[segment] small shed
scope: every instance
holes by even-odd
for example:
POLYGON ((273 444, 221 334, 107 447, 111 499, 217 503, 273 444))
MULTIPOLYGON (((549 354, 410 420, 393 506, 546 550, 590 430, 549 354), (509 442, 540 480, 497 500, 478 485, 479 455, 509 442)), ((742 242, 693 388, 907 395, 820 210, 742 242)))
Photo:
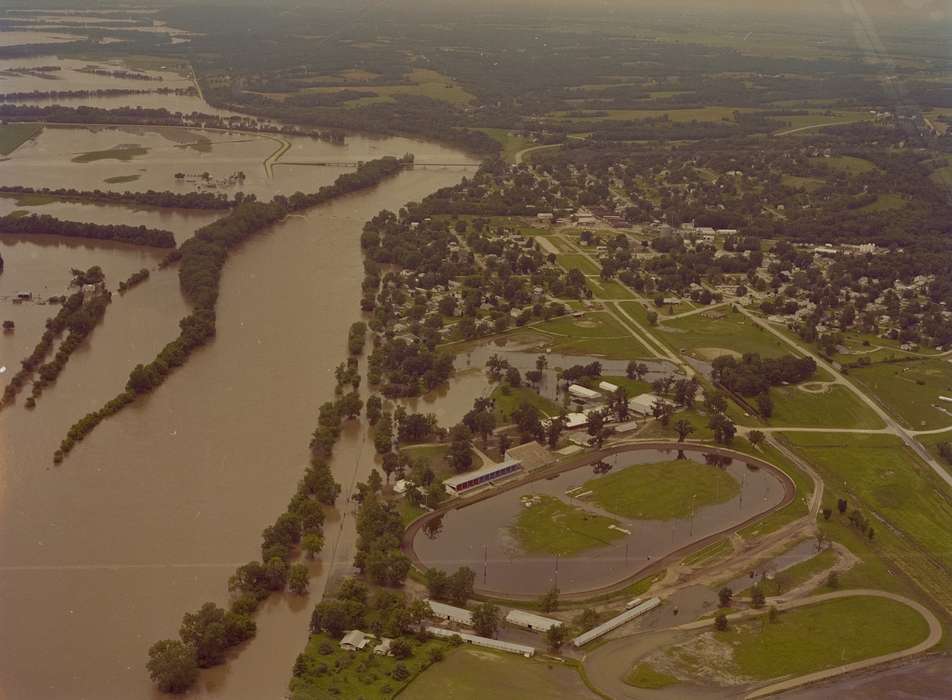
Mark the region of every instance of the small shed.
POLYGON ((618 391, 619 387, 612 383, 605 381, 601 381, 597 387, 602 391, 607 392, 613 394, 618 391))
POLYGON ((390 656, 392 652, 391 651, 391 645, 393 640, 389 638, 382 638, 381 642, 373 648, 373 653, 377 655, 390 656))

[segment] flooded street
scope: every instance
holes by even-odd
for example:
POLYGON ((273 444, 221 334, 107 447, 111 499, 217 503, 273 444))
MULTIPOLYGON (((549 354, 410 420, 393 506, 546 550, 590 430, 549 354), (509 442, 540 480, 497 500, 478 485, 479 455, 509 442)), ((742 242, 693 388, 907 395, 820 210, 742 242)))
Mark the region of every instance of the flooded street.
MULTIPOLYGON (((726 502, 698 507, 693 517, 666 521, 634 520, 612 515, 630 534, 611 544, 588 550, 572 557, 528 554, 521 549, 511 531, 524 507, 520 498, 531 495, 546 495, 600 513, 593 503, 568 496, 567 492, 596 477, 588 465, 551 478, 526 484, 466 507, 448 512, 436 532, 421 528, 414 540, 414 549, 424 564, 452 571, 461 566, 468 566, 477 573, 477 588, 500 596, 542 594, 555 585, 564 593, 574 593, 607 586, 634 575, 655 561, 691 543, 740 523, 780 503, 784 497, 784 483, 773 471, 765 469, 752 470, 737 459, 726 470, 740 485, 740 494, 726 502)), ((612 474, 623 468, 637 469, 638 465, 673 460, 677 452, 634 448, 629 451, 606 458, 614 467, 612 474)), ((703 464, 703 453, 686 451, 689 459, 703 464)))
MULTIPOLYGON (((403 173, 370 192, 347 197, 277 225, 234 252, 225 266, 218 309, 218 335, 156 392, 105 423, 59 467, 52 467, 51 455, 70 424, 122 390, 131 367, 148 360, 177 333, 178 320, 186 313, 175 269, 162 272, 120 298, 116 293, 103 321, 30 413, 18 404, 0 413, 0 622, 6 641, 0 647, 0 698, 146 698, 157 696, 144 668, 147 648, 158 639, 176 636, 182 614, 208 601, 227 602, 227 579, 237 565, 259 556, 260 531, 282 512, 308 462, 308 440, 315 426, 318 406, 333 395, 333 368, 346 357, 346 329, 358 318, 362 263, 358 240, 364 222, 383 208, 393 209, 461 179, 463 170, 416 170, 403 173)), ((193 695, 254 700, 283 697, 295 655, 303 648, 310 613, 335 562, 342 572, 350 566, 353 542, 335 542, 338 523, 331 517, 325 528, 328 542, 308 599, 275 596, 257 614, 258 637, 234 659, 204 675, 193 695)), ((2 295, 26 285, 37 294, 60 293, 69 280, 68 268, 102 264, 112 289, 131 272, 155 264, 163 251, 37 239, 0 239, 6 264, 2 295)), ((59 145, 41 159, 17 156, 0 164, 0 180, 7 184, 67 186, 96 182, 88 167, 115 174, 116 160, 63 166, 63 149, 83 149, 49 128, 59 145)), ((32 348, 54 307, 2 302, 2 315, 17 319, 16 334, 2 339, 3 363, 15 365, 32 348)), ((461 153, 404 139, 355 138, 346 148, 313 142, 352 161, 413 151, 449 162, 469 162, 461 153)), ((365 443, 366 426, 352 426, 339 444, 333 470, 345 489, 338 506, 349 511, 345 496, 373 465, 373 448, 365 443)), ((160 226, 164 213, 134 214, 120 208, 54 203, 34 210, 59 216, 160 226)), ((284 168, 270 182, 263 175, 249 191, 311 191, 337 177, 337 168, 284 168)), ((173 149, 166 154, 163 169, 209 167, 193 149, 173 149)), ((222 213, 199 213, 188 223, 177 212, 163 225, 181 235, 222 213)), ((0 199, 3 209, 35 209, 0 199)))

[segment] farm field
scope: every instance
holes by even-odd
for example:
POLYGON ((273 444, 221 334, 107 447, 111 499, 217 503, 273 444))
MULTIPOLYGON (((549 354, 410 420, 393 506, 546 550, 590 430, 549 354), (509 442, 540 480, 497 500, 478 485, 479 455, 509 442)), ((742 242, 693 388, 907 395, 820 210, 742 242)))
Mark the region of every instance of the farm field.
POLYGON ((697 508, 730 500, 740 492, 739 484, 733 477, 718 468, 688 460, 674 460, 649 464, 642 464, 616 470, 598 479, 593 479, 585 483, 584 490, 593 492, 590 498, 605 510, 626 518, 650 520, 666 520, 687 517, 697 508))
POLYGON ((409 84, 381 85, 351 83, 341 86, 306 87, 301 92, 323 94, 334 93, 346 90, 356 90, 376 93, 376 96, 364 97, 345 102, 347 106, 353 107, 382 102, 392 102, 395 95, 414 95, 442 101, 455 105, 466 104, 475 98, 457 83, 448 77, 429 69, 413 69, 406 77, 409 84))
MULTIPOLYGON (((872 364, 868 366, 850 369, 850 377, 880 402, 882 406, 906 427, 915 430, 928 430, 952 426, 952 416, 936 407, 942 404, 939 395, 952 395, 952 364, 940 358, 902 362, 872 364)), ((951 402, 948 410, 952 410, 951 402)))
POLYGON ((38 135, 43 129, 42 125, 32 124, 4 124, 0 126, 0 155, 6 156, 14 151, 27 141, 38 135))
POLYGON ((854 176, 863 174, 875 170, 876 166, 870 161, 852 156, 847 156, 837 156, 826 159, 823 162, 830 167, 854 176))
POLYGON ((620 109, 598 110, 606 113, 602 116, 571 117, 571 112, 556 112, 551 115, 555 118, 583 122, 588 121, 635 120, 657 118, 666 116, 672 122, 686 122, 697 121, 706 122, 727 121, 734 122, 733 116, 735 112, 746 112, 757 111, 753 108, 712 106, 710 107, 679 109, 620 109))

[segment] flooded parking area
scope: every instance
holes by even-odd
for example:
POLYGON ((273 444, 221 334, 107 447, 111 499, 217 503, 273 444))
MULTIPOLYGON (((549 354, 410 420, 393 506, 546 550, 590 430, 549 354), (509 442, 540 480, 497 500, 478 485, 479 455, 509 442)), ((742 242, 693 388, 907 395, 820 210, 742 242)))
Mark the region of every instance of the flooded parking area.
MULTIPOLYGON (((729 500, 696 507, 693 516, 668 520, 634 520, 612 515, 629 534, 609 544, 570 556, 528 554, 511 531, 523 509, 523 498, 539 495, 553 497, 571 505, 582 505, 588 510, 594 510, 589 504, 571 496, 586 483, 606 475, 594 474, 590 464, 550 478, 524 484, 468 506, 447 512, 440 520, 420 529, 413 538, 413 551, 426 566, 452 570, 465 565, 477 572, 477 590, 498 595, 537 595, 557 586, 563 593, 575 593, 606 587, 634 576, 660 559, 691 544, 741 524, 783 502, 788 488, 786 481, 771 469, 752 469, 741 460, 735 459, 724 469, 738 484, 738 494, 729 500)), ((609 474, 649 464, 674 460, 678 450, 641 449, 634 447, 605 459, 614 467, 609 474)), ((700 464, 705 462, 702 451, 686 450, 684 454, 687 459, 700 464)))

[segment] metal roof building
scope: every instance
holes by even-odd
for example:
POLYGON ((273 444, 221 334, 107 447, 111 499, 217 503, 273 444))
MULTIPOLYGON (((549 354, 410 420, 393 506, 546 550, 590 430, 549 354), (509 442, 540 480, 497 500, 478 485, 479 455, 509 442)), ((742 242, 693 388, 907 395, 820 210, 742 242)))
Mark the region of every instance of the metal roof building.
POLYGON ((531 630, 545 632, 549 629, 563 624, 561 621, 545 617, 521 610, 514 609, 509 611, 505 618, 506 622, 521 627, 531 630))
POLYGON ((462 634, 438 627, 427 627, 427 632, 437 637, 444 638, 448 638, 458 635, 466 643, 512 653, 521 654, 527 657, 532 657, 535 653, 535 649, 532 647, 474 635, 462 633, 462 634))
POLYGON ((450 495, 455 496, 468 490, 514 474, 521 469, 521 462, 514 459, 508 459, 503 462, 485 466, 477 470, 465 473, 444 480, 444 488, 450 495))
POLYGON ((428 599, 424 601, 429 605, 434 617, 450 621, 456 622, 463 625, 472 626, 472 615, 471 611, 428 599))
POLYGON ((652 610, 660 605, 661 601, 658 597, 653 597, 626 611, 573 639, 572 643, 576 648, 580 648, 586 644, 602 636, 628 622, 652 610))
POLYGON ((597 391, 588 388, 578 384, 571 384, 568 388, 569 395, 585 400, 593 400, 601 398, 601 394, 597 391))

